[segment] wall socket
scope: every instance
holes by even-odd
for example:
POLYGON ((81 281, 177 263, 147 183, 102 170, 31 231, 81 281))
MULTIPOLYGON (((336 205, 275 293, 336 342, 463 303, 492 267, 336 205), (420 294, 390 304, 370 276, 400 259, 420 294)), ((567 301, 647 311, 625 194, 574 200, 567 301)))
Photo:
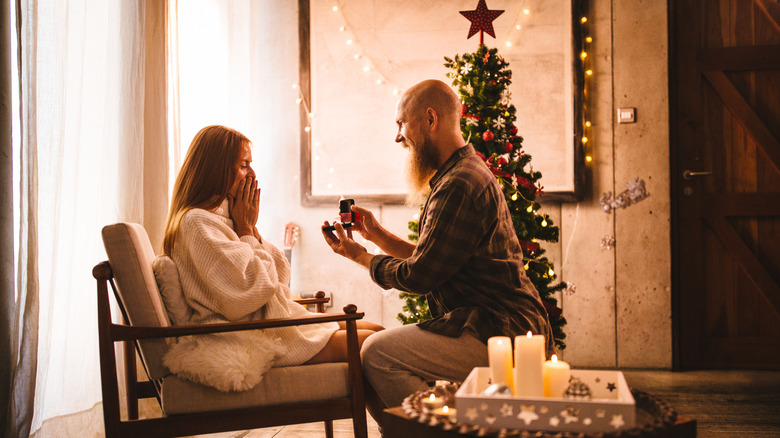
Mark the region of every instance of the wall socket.
POLYGON ((617 113, 617 120, 619 124, 636 123, 636 108, 631 108, 625 107, 623 108, 618 108, 617 113))

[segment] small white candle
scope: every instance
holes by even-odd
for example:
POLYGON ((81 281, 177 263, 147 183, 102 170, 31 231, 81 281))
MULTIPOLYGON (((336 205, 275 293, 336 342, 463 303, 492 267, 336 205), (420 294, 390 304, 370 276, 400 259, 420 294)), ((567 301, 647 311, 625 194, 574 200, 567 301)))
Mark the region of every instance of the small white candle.
POLYGON ((456 409, 447 407, 449 406, 444 405, 443 407, 434 410, 434 415, 440 418, 448 420, 455 423, 456 415, 456 409))
POLYGON ((502 336, 488 338, 488 352, 489 364, 491 372, 492 383, 504 384, 510 388, 514 388, 512 375, 513 371, 512 345, 510 337, 502 336))
POLYGON ((429 412, 441 407, 444 405, 444 400, 442 397, 438 397, 434 394, 429 394, 431 395, 427 398, 422 399, 422 402, 424 410, 429 412))
POLYGON ((562 398, 568 386, 570 375, 570 366, 565 362, 558 360, 556 355, 552 355, 551 360, 544 362, 544 397, 557 397, 562 398))
POLYGON ((526 336, 519 336, 515 337, 515 345, 514 356, 515 368, 514 373, 515 391, 515 395, 527 397, 544 397, 544 390, 543 365, 545 361, 545 339, 543 335, 534 335, 529 331, 526 336))

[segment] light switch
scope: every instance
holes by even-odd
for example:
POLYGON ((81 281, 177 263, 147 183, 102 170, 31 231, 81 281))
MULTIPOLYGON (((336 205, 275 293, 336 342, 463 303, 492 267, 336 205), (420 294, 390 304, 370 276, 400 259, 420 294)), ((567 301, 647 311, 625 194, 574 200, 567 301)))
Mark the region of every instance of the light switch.
POLYGON ((636 121, 636 108, 618 108, 617 113, 618 124, 635 123, 636 121))

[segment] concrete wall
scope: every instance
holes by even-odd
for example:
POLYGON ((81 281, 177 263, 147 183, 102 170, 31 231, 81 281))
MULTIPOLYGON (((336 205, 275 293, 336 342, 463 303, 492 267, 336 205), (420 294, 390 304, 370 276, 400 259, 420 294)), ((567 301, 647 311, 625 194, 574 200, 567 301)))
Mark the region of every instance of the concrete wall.
MULTIPOLYGON (((562 297, 564 313, 568 320, 565 359, 576 367, 671 368, 670 229, 668 131, 667 44, 666 2, 654 0, 592 0, 589 19, 594 73, 588 84, 593 126, 589 150, 594 159, 588 168, 588 196, 580 203, 544 204, 544 209, 561 229, 561 242, 545 245, 562 279, 576 285, 576 293, 562 297), (623 192, 630 178, 643 178, 651 196, 635 205, 606 214, 600 207, 599 198, 603 192, 623 192), (636 107, 638 123, 617 125, 615 114, 618 107, 636 107), (610 236, 615 238, 614 249, 602 249, 601 240, 610 236)), ((370 281, 367 271, 332 253, 320 236, 319 223, 335 216, 335 208, 304 208, 300 206, 298 112, 291 78, 297 78, 297 3, 265 0, 256 15, 257 25, 291 29, 257 42, 262 51, 260 73, 279 79, 257 89, 256 102, 274 102, 258 106, 254 117, 270 131, 269 140, 255 139, 256 172, 266 175, 260 224, 261 232, 274 242, 281 242, 282 229, 289 220, 301 225, 300 240, 294 249, 292 290, 301 293, 322 289, 333 293, 336 310, 352 302, 372 321, 391 327, 401 324, 395 318, 402 305, 395 292, 385 293, 370 281)), ((404 237, 408 232, 407 224, 417 209, 395 206, 377 206, 373 209, 385 227, 404 237)))

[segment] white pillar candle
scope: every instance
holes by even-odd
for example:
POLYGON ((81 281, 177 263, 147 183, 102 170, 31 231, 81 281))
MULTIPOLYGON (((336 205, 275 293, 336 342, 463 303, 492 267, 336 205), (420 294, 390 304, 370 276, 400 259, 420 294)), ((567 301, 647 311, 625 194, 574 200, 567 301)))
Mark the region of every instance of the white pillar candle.
POLYGON ((552 355, 551 360, 544 362, 544 397, 557 397, 562 398, 568 386, 570 375, 570 366, 565 362, 558 360, 556 355, 552 355))
POLYGON ((504 384, 510 388, 514 387, 512 380, 512 374, 513 366, 511 338, 504 336, 496 336, 488 339, 488 356, 491 373, 492 383, 504 384))
POLYGON ((544 390, 543 365, 545 361, 545 339, 543 335, 534 335, 529 331, 526 336, 519 336, 515 337, 514 361, 515 365, 514 375, 515 391, 515 395, 526 397, 544 397, 544 390))

